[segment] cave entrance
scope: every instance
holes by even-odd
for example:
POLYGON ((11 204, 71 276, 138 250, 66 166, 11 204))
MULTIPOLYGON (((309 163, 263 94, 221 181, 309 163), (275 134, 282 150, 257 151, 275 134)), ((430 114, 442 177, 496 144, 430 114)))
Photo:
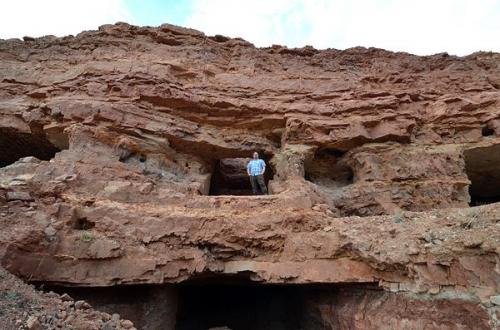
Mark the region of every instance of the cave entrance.
POLYGON ((4 167, 10 165, 24 157, 32 156, 42 160, 49 160, 53 158, 57 152, 61 151, 48 140, 44 134, 37 134, 25 133, 9 128, 0 128, 0 167, 4 167))
MULTIPOLYGON (((216 161, 214 165, 210 183, 210 190, 209 195, 253 195, 249 178, 246 171, 246 167, 251 158, 224 158, 216 161)), ((264 176, 266 186, 268 186, 269 181, 273 178, 274 174, 273 170, 269 162, 269 158, 265 157, 263 159, 266 163, 266 170, 264 176)))
POLYGON ((43 286, 44 291, 51 290, 61 294, 66 293, 76 300, 85 300, 97 310, 111 314, 118 313, 122 318, 131 320, 137 329, 190 330, 206 330, 210 329, 227 330, 319 330, 335 328, 326 326, 336 324, 338 316, 331 313, 324 315, 323 311, 325 307, 334 312, 339 306, 335 306, 337 299, 343 295, 352 298, 356 301, 363 301, 363 294, 382 292, 376 283, 338 284, 259 284, 242 277, 225 277, 223 278, 206 278, 190 281, 176 285, 121 285, 113 287, 79 287, 43 286))
MULTIPOLYGON (((118 313, 122 319, 127 319, 133 322, 136 329, 153 330, 300 330, 352 329, 355 324, 358 329, 385 329, 389 323, 396 329, 421 329, 423 323, 433 324, 437 328, 456 328, 471 329, 488 328, 489 316, 484 310, 473 303, 464 305, 462 300, 438 299, 429 300, 415 299, 405 294, 386 292, 375 283, 285 284, 279 285, 254 283, 246 279, 235 280, 224 277, 217 280, 205 280, 175 285, 120 285, 113 287, 53 287, 45 286, 43 290, 51 290, 61 293, 68 293, 74 300, 85 300, 96 310, 110 314, 118 313), (445 313, 432 313, 436 310, 443 310, 445 313)), ((117 328, 113 321, 104 320, 101 329, 113 329, 117 328)))
POLYGON ((257 285, 202 285, 189 285, 179 286, 179 295, 176 325, 175 330, 201 330, 212 329, 251 330, 255 329, 266 330, 276 330, 301 329, 303 307, 303 296, 301 288, 297 286, 257 285))
POLYGON ((466 173, 471 183, 469 187, 470 201, 470 206, 476 206, 493 203, 500 202, 500 144, 487 147, 482 147, 470 149, 464 151, 466 173))
POLYGON ((343 161, 344 152, 336 149, 324 148, 326 149, 318 149, 313 156, 306 160, 304 164, 305 174, 305 179, 318 185, 328 188, 334 189, 343 187, 353 183, 354 175, 350 166, 343 161))

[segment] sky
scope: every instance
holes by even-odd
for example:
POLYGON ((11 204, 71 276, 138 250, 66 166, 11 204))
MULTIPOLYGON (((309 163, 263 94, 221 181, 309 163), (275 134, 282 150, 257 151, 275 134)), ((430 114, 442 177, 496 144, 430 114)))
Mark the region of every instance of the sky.
POLYGON ((232 37, 240 37, 260 47, 278 44, 294 48, 309 45, 319 49, 331 48, 342 49, 358 46, 383 48, 394 51, 403 51, 419 55, 429 55, 442 52, 462 56, 478 51, 500 51, 500 0, 0 0, 0 38, 21 38, 25 36, 36 37, 46 35, 64 36, 70 34, 75 35, 84 30, 95 30, 101 25, 121 21, 136 25, 157 26, 164 23, 169 23, 197 29, 209 35, 220 34, 232 37))

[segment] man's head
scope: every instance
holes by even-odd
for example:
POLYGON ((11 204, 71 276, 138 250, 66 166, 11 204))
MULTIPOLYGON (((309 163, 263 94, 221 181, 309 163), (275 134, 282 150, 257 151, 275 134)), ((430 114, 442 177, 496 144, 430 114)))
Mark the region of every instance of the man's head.
POLYGON ((253 159, 259 159, 259 156, 257 152, 254 152, 253 155, 253 159))

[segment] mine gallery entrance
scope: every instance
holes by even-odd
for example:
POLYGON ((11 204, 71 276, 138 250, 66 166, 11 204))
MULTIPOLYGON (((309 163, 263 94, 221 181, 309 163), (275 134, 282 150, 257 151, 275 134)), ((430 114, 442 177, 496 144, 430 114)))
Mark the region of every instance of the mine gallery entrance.
POLYGON ((177 286, 167 285, 140 285, 90 288, 58 287, 45 286, 44 290, 52 290, 61 294, 66 293, 76 300, 85 300, 96 309, 111 314, 118 313, 122 318, 131 320, 137 329, 194 330, 206 330, 210 329, 229 330, 283 330, 320 329, 313 326, 314 321, 304 307, 306 303, 305 298, 312 290, 305 286, 263 285, 244 283, 213 283, 202 282, 194 284, 182 284, 177 286))
POLYGON ((56 287, 44 286, 44 290, 52 290, 61 294, 66 293, 76 300, 85 300, 97 310, 111 314, 118 313, 121 318, 131 320, 137 329, 152 330, 158 329, 167 330, 311 330, 337 329, 342 315, 337 313, 336 305, 341 306, 346 301, 362 301, 366 295, 380 295, 382 291, 375 283, 341 284, 261 284, 252 282, 244 278, 232 278, 214 279, 210 278, 193 280, 175 285, 170 284, 160 285, 120 285, 113 287, 56 287))
POLYGON ((464 152, 467 176, 471 182, 469 189, 470 199, 471 197, 470 205, 475 206, 492 203, 500 202, 500 144, 487 147, 482 147, 470 149, 464 152))
MULTIPOLYGON (((214 165, 210 185, 210 195, 253 195, 249 178, 246 171, 246 167, 251 158, 224 158, 216 161, 214 165)), ((273 170, 268 161, 268 159, 264 159, 266 166, 264 177, 266 185, 267 187, 269 182, 273 177, 273 170)))
POLYGON ((303 309, 303 301, 300 288, 288 286, 208 285, 190 285, 180 287, 177 313, 176 330, 199 330, 214 329, 251 330, 257 329, 269 330, 301 329, 301 316, 303 309))

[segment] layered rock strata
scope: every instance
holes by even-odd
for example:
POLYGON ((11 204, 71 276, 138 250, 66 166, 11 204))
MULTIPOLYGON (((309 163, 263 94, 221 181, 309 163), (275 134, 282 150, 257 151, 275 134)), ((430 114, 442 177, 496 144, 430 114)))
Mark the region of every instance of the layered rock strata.
MULTIPOLYGON (((74 36, 0 41, 0 219, 0 263, 11 272, 29 280, 67 286, 105 286, 180 283, 198 278, 243 275, 258 284, 375 284, 384 290, 375 294, 368 291, 355 301, 342 294, 335 296, 336 307, 321 317, 335 319, 330 328, 373 328, 384 322, 384 311, 404 303, 413 304, 422 317, 414 320, 403 310, 393 315, 392 328, 493 328, 498 326, 500 269, 500 54, 479 52, 463 58, 441 54, 424 57, 375 49, 319 50, 308 47, 293 50, 280 46, 259 49, 244 40, 205 36, 202 32, 166 25, 157 28, 137 27, 119 23, 74 36), (238 190, 245 172, 237 166, 257 150, 268 163, 270 196, 239 196, 248 188, 238 190), (457 316, 469 310, 481 323, 457 316), (423 322, 438 307, 442 312, 423 322), (374 301, 383 301, 377 310, 371 309, 374 301), (369 315, 360 322, 357 314, 369 315)), ((334 305, 331 297, 323 297, 323 306, 334 305)))

